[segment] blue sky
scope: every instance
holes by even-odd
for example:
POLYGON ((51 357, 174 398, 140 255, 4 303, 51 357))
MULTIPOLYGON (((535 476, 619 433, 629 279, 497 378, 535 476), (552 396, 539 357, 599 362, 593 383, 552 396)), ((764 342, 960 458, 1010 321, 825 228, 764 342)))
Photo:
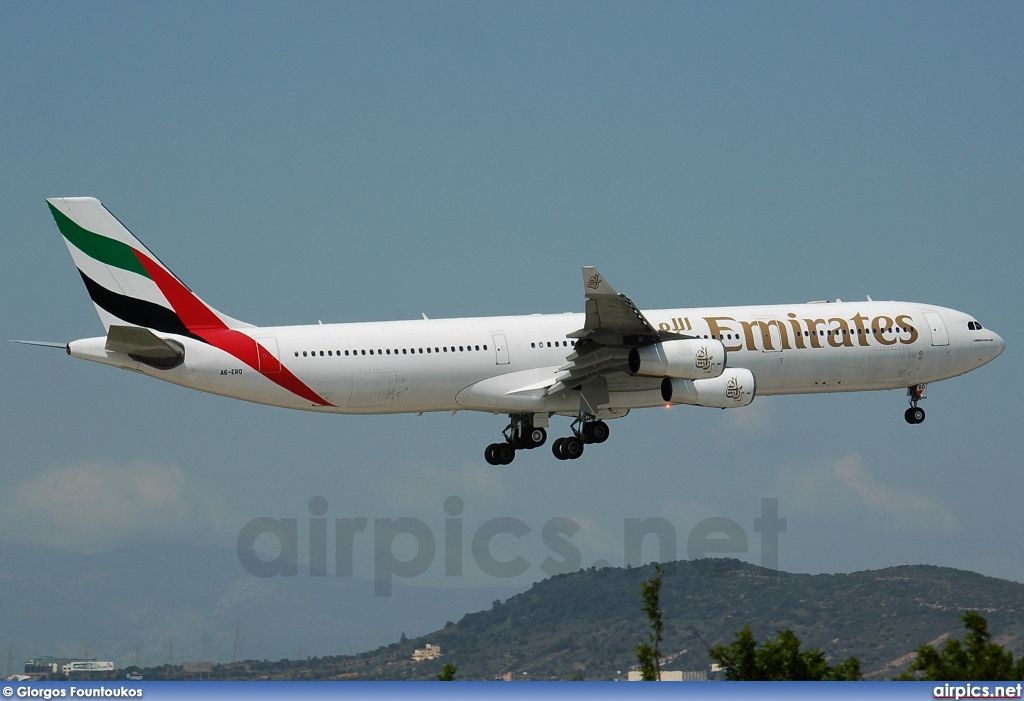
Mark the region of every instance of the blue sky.
MULTIPOLYGON (((543 576, 541 528, 551 517, 573 518, 583 565, 623 562, 623 519, 662 516, 676 528, 681 559, 691 530, 705 517, 730 517, 748 533, 747 561, 761 561, 754 525, 762 497, 775 497, 788 526, 780 541, 780 567, 794 572, 843 572, 908 563, 942 564, 1024 582, 1024 497, 1019 403, 1024 202, 1024 8, 1018 3, 501 3, 151 4, 103 3, 0 4, 0 190, 5 207, 0 285, 1 337, 65 341, 103 331, 42 198, 97 196, 203 298, 226 313, 260 325, 583 310, 579 266, 595 264, 616 287, 647 308, 874 298, 923 301, 969 311, 1006 338, 1008 351, 985 369, 930 387, 925 425, 907 426, 903 392, 758 399, 745 411, 647 410, 613 423, 611 441, 568 464, 536 450, 503 469, 485 465, 481 451, 503 428, 503 418, 472 414, 374 417, 312 416, 203 395, 40 349, 0 345, 0 539, 92 552, 140 540, 233 545, 244 523, 258 516, 307 518, 310 497, 326 497, 329 517, 421 518, 442 538, 446 497, 461 497, 466 540, 487 519, 508 515, 530 525, 530 535, 495 541, 495 553, 524 556, 533 566, 520 578, 496 581, 468 563, 461 579, 444 578, 442 556, 413 584, 524 587, 543 576)), ((373 576, 372 549, 357 545, 355 575, 373 576)))

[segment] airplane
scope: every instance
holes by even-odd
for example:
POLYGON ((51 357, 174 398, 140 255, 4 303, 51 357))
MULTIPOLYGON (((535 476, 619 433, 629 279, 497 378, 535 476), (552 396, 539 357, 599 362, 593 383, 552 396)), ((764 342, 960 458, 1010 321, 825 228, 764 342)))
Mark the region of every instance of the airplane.
POLYGON ((63 343, 18 342, 63 347, 68 355, 139 373, 192 389, 267 405, 325 413, 372 414, 477 411, 510 417, 500 440, 487 446, 483 457, 492 465, 510 465, 518 452, 543 446, 552 416, 571 418, 570 434, 553 441, 551 450, 558 460, 579 459, 586 445, 603 443, 609 436, 608 421, 626 416, 633 409, 680 404, 724 409, 746 407, 758 396, 906 389, 909 405, 904 415, 908 424, 921 424, 926 414, 919 405, 930 383, 962 375, 995 359, 1006 347, 1002 338, 966 313, 929 304, 865 300, 718 308, 640 309, 592 267, 582 267, 585 312, 489 317, 258 327, 230 317, 205 304, 94 197, 48 198, 47 203, 104 326, 105 335, 63 343))

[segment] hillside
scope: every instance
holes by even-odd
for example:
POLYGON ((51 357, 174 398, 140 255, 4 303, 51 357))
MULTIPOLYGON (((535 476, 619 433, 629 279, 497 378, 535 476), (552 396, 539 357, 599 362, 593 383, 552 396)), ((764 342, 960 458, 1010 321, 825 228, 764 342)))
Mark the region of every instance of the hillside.
MULTIPOLYGON (((791 628, 807 646, 819 646, 835 660, 857 655, 868 678, 890 678, 909 662, 909 655, 922 643, 935 641, 946 635, 962 636, 959 616, 966 609, 979 609, 989 622, 995 640, 1018 652, 1024 640, 1024 585, 968 572, 931 566, 904 566, 848 574, 820 575, 776 573, 732 559, 709 559, 664 564, 663 607, 668 620, 663 648, 667 656, 665 669, 704 670, 709 666, 708 646, 731 641, 733 634, 749 622, 760 640, 777 629, 791 628)), ((588 680, 621 677, 635 662, 633 647, 645 639, 646 623, 640 609, 639 584, 653 573, 650 566, 639 569, 591 569, 547 579, 502 603, 495 601, 491 609, 466 615, 434 633, 358 655, 218 667, 213 678, 265 676, 276 678, 432 679, 446 662, 457 664, 460 679, 493 679, 511 671, 516 678, 567 679, 579 673, 588 680), (444 655, 441 659, 412 663, 412 651, 428 643, 440 645, 444 655)), ((162 674, 157 670, 146 670, 151 679, 162 674)))

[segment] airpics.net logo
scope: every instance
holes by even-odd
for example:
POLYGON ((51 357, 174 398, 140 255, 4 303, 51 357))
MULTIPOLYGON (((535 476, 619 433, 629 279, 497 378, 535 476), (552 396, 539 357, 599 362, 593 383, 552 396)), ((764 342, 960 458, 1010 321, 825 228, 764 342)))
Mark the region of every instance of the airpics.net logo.
MULTIPOLYGON (((240 564, 251 575, 263 578, 300 576, 300 561, 309 563, 301 569, 313 576, 355 577, 356 550, 371 547, 375 596, 391 596, 394 578, 411 579, 426 574, 438 557, 438 537, 428 523, 416 517, 373 518, 372 534, 367 532, 371 521, 366 516, 328 518, 329 500, 316 495, 308 501, 309 516, 301 527, 309 551, 300 553, 300 519, 260 516, 245 523, 238 535, 236 550, 240 564), (259 553, 277 550, 277 555, 269 559, 259 553)), ((536 564, 546 576, 574 572, 583 567, 582 551, 573 539, 581 530, 579 523, 568 517, 551 517, 540 526, 539 535, 546 552, 543 557, 528 558, 505 547, 496 555, 495 541, 521 543, 535 531, 526 521, 509 516, 498 516, 474 525, 463 522, 464 499, 451 495, 443 501, 444 521, 440 540, 445 578, 464 576, 467 537, 472 565, 482 574, 499 579, 519 577, 536 564)), ((678 532, 670 520, 660 517, 622 519, 623 566, 636 568, 642 564, 642 544, 655 542, 659 562, 675 561, 678 556, 678 532)), ((712 555, 741 555, 750 551, 747 533, 739 523, 726 517, 709 517, 695 524, 686 538, 686 559, 695 560, 712 555)), ((761 498, 760 515, 753 519, 753 531, 760 540, 760 566, 773 571, 778 571, 780 535, 786 531, 786 519, 779 517, 777 498, 761 498)), ((591 566, 598 568, 613 566, 608 560, 596 559, 591 566)))
POLYGON ((1022 687, 1024 687, 1021 683, 1004 685, 946 683, 933 688, 933 698, 950 699, 1012 698, 1022 698, 1022 687))

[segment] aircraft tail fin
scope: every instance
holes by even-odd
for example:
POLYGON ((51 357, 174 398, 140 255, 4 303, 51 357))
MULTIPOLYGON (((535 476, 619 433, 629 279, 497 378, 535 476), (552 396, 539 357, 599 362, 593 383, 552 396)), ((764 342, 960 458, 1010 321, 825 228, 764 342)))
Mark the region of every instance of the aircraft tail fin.
POLYGON ((48 198, 47 203, 106 330, 114 326, 135 326, 153 329, 160 332, 197 337, 207 330, 246 328, 252 326, 221 313, 204 303, 165 266, 111 213, 95 198, 79 197, 75 198, 48 198))

